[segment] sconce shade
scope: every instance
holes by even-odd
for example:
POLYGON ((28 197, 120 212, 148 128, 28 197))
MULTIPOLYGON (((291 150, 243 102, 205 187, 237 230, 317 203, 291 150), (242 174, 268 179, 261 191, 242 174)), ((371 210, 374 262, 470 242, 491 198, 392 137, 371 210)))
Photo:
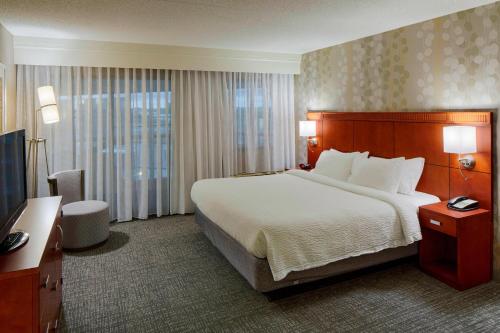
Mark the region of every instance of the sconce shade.
POLYGON ((448 126, 443 128, 443 134, 444 152, 449 153, 464 154, 473 153, 477 152, 476 137, 476 127, 472 126, 448 126))
POLYGON ((45 124, 49 124, 59 122, 60 119, 54 91, 52 86, 44 86, 38 88, 38 94, 40 105, 40 110, 42 114, 42 119, 45 124))
POLYGON ((299 121, 299 135, 304 137, 315 136, 316 136, 316 121, 299 121))

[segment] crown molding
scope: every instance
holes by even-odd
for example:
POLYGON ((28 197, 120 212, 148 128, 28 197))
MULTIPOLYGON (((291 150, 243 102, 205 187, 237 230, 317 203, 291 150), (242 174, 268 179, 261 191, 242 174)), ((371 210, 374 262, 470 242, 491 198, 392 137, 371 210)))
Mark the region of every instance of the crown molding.
POLYGON ((26 37, 14 36, 14 60, 15 64, 37 65, 108 67, 141 68, 188 70, 224 71, 239 72, 257 72, 291 74, 299 74, 301 55, 263 52, 218 49, 172 46, 94 41, 26 37))

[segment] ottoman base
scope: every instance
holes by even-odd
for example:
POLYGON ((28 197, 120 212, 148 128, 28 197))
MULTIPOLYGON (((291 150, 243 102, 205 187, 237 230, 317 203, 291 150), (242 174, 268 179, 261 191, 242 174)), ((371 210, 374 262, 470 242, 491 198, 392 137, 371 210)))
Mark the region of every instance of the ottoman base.
POLYGON ((66 250, 76 249, 74 250, 87 249, 99 245, 106 241, 109 236, 109 207, 107 203, 102 201, 87 200, 70 203, 62 207, 63 215, 61 226, 63 230, 63 248, 66 250))

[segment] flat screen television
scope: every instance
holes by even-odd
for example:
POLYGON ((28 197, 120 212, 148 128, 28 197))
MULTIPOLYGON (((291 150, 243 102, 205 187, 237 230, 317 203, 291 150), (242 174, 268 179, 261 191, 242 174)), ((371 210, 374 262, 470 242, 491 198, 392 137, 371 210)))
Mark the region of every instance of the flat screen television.
POLYGON ((24 210, 27 204, 26 160, 25 135, 25 130, 18 130, 0 135, 0 244, 7 237, 17 220, 24 210))

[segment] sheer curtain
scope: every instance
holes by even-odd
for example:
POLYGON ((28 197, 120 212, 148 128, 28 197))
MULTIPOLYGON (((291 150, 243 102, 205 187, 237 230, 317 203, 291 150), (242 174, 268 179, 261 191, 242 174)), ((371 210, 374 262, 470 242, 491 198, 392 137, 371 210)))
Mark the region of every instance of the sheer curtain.
POLYGON ((206 178, 225 177, 243 172, 279 170, 293 167, 295 162, 295 153, 293 89, 293 76, 261 73, 241 73, 186 71, 173 71, 171 76, 172 94, 172 119, 173 165, 171 203, 173 210, 180 213, 192 212, 194 208, 190 199, 190 189, 195 180, 206 178))
MULTIPOLYGON (((85 186, 87 199, 104 200, 110 204, 112 217, 120 221, 147 217, 152 214, 160 215, 192 212, 194 208, 190 199, 190 188, 197 179, 229 176, 242 172, 278 170, 294 166, 293 75, 188 71, 173 71, 153 69, 132 69, 19 65, 17 71, 17 127, 26 128, 29 137, 32 132, 34 121, 38 121, 41 137, 47 138, 50 172, 76 168, 84 169, 86 173, 85 186), (58 99, 61 120, 58 124, 44 125, 34 111, 38 106, 36 90, 41 85, 53 85, 58 99)), ((44 164, 41 154, 39 164, 39 183, 40 195, 48 194, 44 164)))
MULTIPOLYGON (((110 205, 112 218, 122 221, 129 220, 134 217, 146 218, 151 214, 161 215, 169 213, 169 182, 168 177, 170 150, 170 136, 168 120, 168 70, 144 70, 105 68, 71 67, 18 66, 18 88, 17 126, 27 128, 30 137, 35 119, 35 110, 38 106, 36 88, 43 85, 53 85, 58 100, 61 122, 53 125, 43 125, 38 117, 40 136, 48 139, 48 149, 49 165, 51 172, 75 168, 85 169, 85 179, 86 199, 106 200, 110 205)), ((39 168, 39 186, 42 195, 48 194, 46 177, 45 162, 40 155, 39 168)))

